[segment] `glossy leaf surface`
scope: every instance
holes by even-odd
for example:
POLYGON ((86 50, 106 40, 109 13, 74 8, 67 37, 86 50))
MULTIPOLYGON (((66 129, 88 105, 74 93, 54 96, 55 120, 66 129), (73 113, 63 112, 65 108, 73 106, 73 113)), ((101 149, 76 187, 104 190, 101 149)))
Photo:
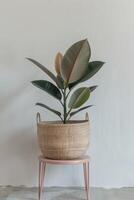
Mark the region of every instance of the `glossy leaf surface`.
POLYGON ((55 59, 55 69, 58 76, 61 76, 61 71, 60 73, 61 69, 61 65, 63 56, 60 52, 58 52, 55 59))
POLYGON ((79 107, 85 103, 88 99, 90 95, 90 89, 86 87, 83 87, 78 89, 71 95, 68 107, 71 108, 73 108, 74 109, 79 107))
POLYGON ((64 88, 64 81, 61 76, 57 75, 57 80, 58 80, 60 87, 59 85, 60 89, 62 89, 64 88))
POLYGON ((62 61, 61 74, 62 78, 68 83, 71 83, 76 81, 83 77, 83 76, 86 72, 88 67, 88 63, 91 55, 90 47, 88 41, 86 40, 82 40, 78 42, 77 42, 70 47, 67 51, 63 57, 62 61))
POLYGON ((32 81, 32 84, 37 87, 43 90, 52 96, 59 100, 61 100, 62 96, 60 91, 55 85, 48 81, 44 80, 35 80, 37 81, 32 81))
POLYGON ((94 76, 101 68, 104 64, 104 62, 100 61, 92 61, 94 62, 90 62, 88 65, 87 71, 86 72, 83 77, 78 80, 75 82, 69 84, 69 89, 70 89, 77 85, 78 84, 87 80, 94 76))
POLYGON ((53 109, 46 105, 41 103, 36 103, 36 105, 43 107, 56 114, 56 115, 61 116, 61 113, 58 111, 54 109, 53 109))
POLYGON ((85 81, 89 79, 97 73, 101 68, 104 64, 104 62, 98 61, 92 61, 94 62, 90 62, 88 65, 88 70, 84 77, 82 78, 81 82, 85 81))
POLYGON ((44 66, 37 61, 33 59, 29 58, 27 58, 27 59, 37 66, 44 72, 55 82, 56 82, 57 85, 59 85, 58 81, 55 75, 44 66))
POLYGON ((83 107, 75 111, 70 113, 70 118, 74 115, 81 111, 82 111, 88 108, 93 106, 94 105, 89 105, 84 107, 83 107))
POLYGON ((94 86, 89 87, 90 91, 91 92, 92 92, 99 86, 96 85, 94 86))

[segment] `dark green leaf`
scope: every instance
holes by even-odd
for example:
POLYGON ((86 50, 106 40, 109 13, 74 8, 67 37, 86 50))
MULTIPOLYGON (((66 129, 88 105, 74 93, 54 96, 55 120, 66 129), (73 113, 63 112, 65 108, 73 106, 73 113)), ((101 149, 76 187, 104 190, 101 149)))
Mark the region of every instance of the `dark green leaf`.
POLYGON ((88 63, 91 55, 91 52, 89 44, 87 40, 82 40, 78 42, 77 42, 70 47, 67 51, 63 57, 62 62, 61 71, 61 75, 65 82, 70 83, 71 83, 78 80, 83 77, 83 76, 86 72, 88 67, 88 63))
POLYGON ((35 80, 37 81, 32 81, 32 84, 41 89, 45 91, 54 97, 59 100, 61 100, 62 96, 60 91, 55 85, 48 81, 44 80, 35 80))
POLYGON ((91 92, 95 90, 98 86, 97 85, 89 87, 90 91, 91 92))
POLYGON ((57 77, 60 87, 60 89, 63 89, 64 87, 64 81, 58 74, 57 77))
POLYGON ((54 113, 59 116, 61 116, 61 113, 58 111, 51 108, 44 104, 40 103, 36 103, 36 105, 43 107, 54 113))
POLYGON ((74 82, 69 84, 69 89, 71 89, 78 84, 85 81, 89 79, 93 76, 100 70, 104 63, 105 62, 99 61, 92 61, 94 62, 90 62, 88 65, 88 68, 84 76, 80 79, 74 82))
POLYGON ((56 82, 56 83, 59 87, 59 83, 55 75, 44 66, 38 62, 33 59, 29 58, 27 58, 27 59, 37 66, 43 71, 55 82, 56 82))
POLYGON ((81 111, 82 111, 88 108, 93 106, 94 105, 90 105, 83 107, 79 109, 76 111, 70 113, 70 118, 74 115, 81 111))
POLYGON ((86 87, 83 87, 78 89, 71 95, 68 107, 74 109, 79 107, 85 103, 88 99, 90 95, 90 89, 86 87))
POLYGON ((89 79, 97 73, 101 68, 104 64, 104 62, 98 61, 92 61, 94 62, 90 62, 88 65, 88 69, 87 74, 84 74, 86 75, 82 78, 81 82, 85 81, 89 79))

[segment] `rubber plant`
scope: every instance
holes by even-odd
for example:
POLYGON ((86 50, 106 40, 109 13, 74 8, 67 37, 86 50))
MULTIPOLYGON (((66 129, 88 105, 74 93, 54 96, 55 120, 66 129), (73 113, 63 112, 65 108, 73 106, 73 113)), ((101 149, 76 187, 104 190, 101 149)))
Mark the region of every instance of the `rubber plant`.
POLYGON ((36 80, 32 81, 32 84, 37 87, 43 90, 60 102, 63 112, 58 111, 52 108, 45 104, 41 103, 36 103, 36 105, 43 107, 47 109, 57 115, 65 125, 68 122, 72 116, 73 116, 79 112, 88 108, 92 106, 93 105, 87 105, 83 107, 82 106, 89 98, 91 93, 95 90, 97 86, 96 85, 94 86, 80 87, 74 91, 74 88, 79 84, 85 81, 86 81, 95 75, 100 69, 103 66, 104 62, 100 61, 95 61, 89 62, 91 55, 91 51, 89 43, 87 39, 84 40, 82 40, 75 43, 68 49, 64 55, 62 55, 59 51, 57 54, 55 60, 55 67, 56 75, 55 75, 47 68, 35 60, 30 58, 26 58, 30 61, 37 66, 46 74, 51 78, 54 83, 50 82, 46 80, 36 80))

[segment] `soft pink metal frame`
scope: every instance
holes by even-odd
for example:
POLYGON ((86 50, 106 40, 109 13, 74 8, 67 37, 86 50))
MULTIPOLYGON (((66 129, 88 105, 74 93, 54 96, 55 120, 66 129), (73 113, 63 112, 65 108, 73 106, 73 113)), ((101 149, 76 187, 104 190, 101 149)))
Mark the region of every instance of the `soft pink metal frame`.
POLYGON ((44 181, 45 174, 46 164, 51 164, 64 165, 68 165, 83 164, 84 179, 85 183, 85 188, 87 199, 88 200, 90 200, 89 183, 89 161, 90 157, 88 156, 84 156, 84 157, 80 159, 68 160, 53 160, 45 158, 44 159, 41 155, 39 158, 39 191, 38 189, 39 200, 41 200, 43 191, 44 181))

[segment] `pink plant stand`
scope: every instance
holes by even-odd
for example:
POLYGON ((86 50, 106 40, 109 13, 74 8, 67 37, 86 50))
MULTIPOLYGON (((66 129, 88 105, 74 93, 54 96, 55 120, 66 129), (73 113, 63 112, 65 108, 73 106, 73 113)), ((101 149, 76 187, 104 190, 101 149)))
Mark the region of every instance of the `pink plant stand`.
POLYGON ((39 200, 41 200, 44 183, 44 179, 45 175, 46 164, 67 165, 73 165, 82 164, 83 166, 83 171, 85 184, 85 188, 87 199, 87 200, 91 199, 88 197, 90 196, 89 189, 89 162, 90 158, 89 156, 85 156, 79 159, 69 160, 54 160, 45 158, 42 156, 40 156, 39 159, 39 188, 38 192, 39 196, 39 200))

